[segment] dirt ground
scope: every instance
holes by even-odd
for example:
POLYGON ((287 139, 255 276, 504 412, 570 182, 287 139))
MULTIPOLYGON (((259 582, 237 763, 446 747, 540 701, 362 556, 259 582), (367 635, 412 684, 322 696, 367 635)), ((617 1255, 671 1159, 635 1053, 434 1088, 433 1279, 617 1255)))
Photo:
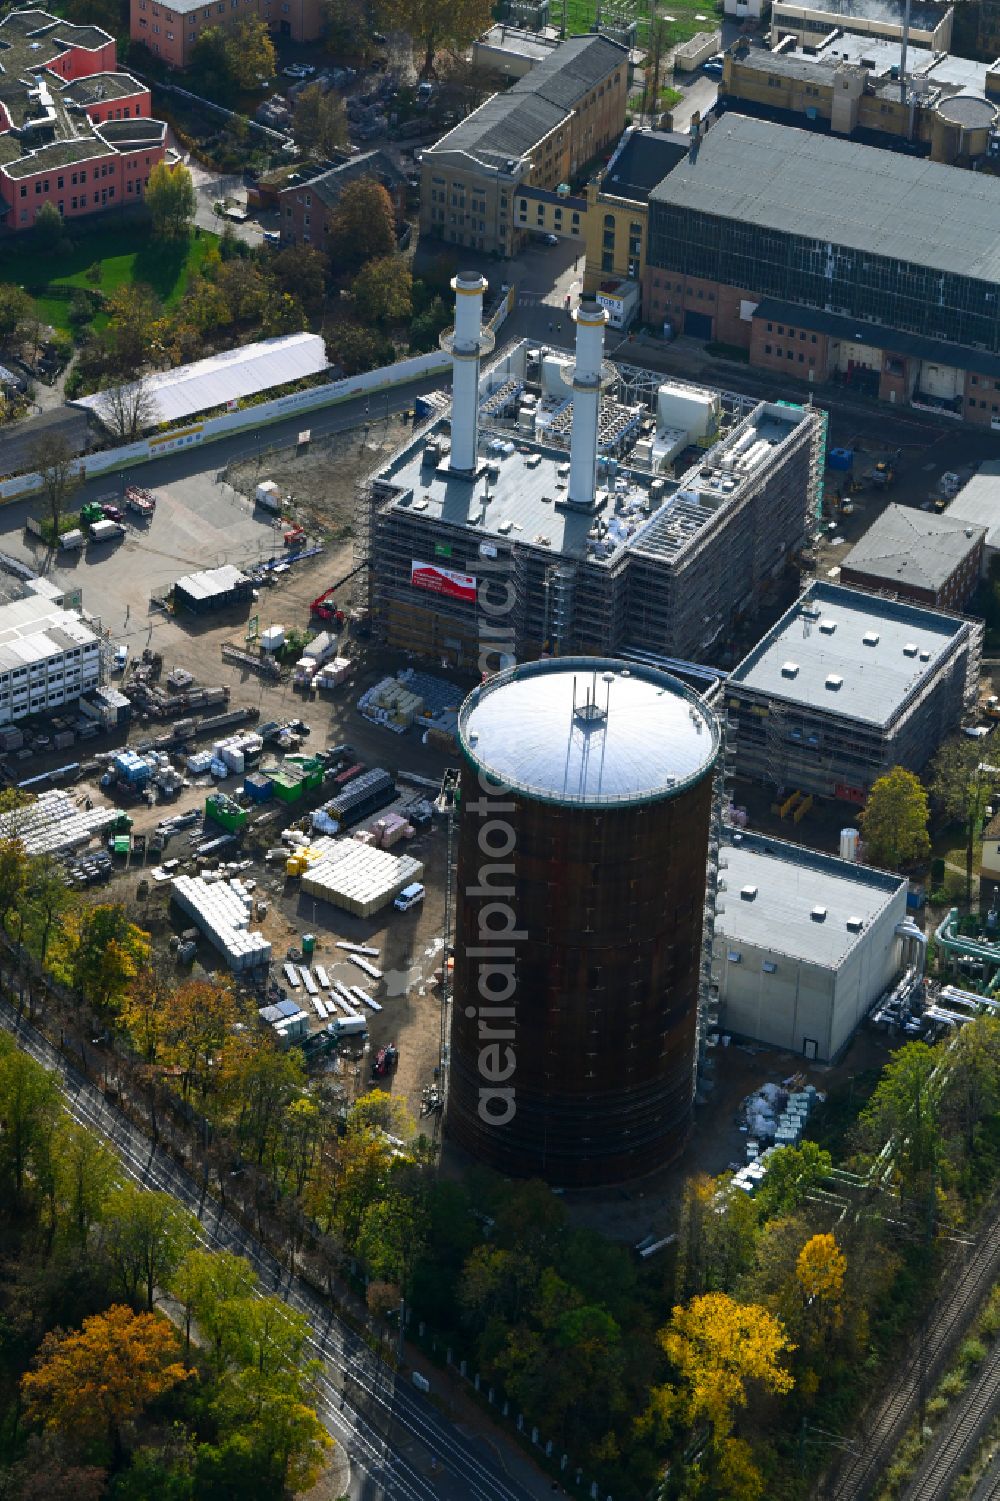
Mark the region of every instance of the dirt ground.
POLYGON ((257 484, 270 479, 292 500, 296 516, 312 535, 321 535, 332 540, 349 536, 353 527, 357 483, 407 439, 411 426, 398 414, 386 414, 378 392, 371 399, 369 420, 363 428, 319 438, 300 451, 296 446, 263 450, 257 455, 227 467, 226 481, 245 496, 253 497, 257 484))

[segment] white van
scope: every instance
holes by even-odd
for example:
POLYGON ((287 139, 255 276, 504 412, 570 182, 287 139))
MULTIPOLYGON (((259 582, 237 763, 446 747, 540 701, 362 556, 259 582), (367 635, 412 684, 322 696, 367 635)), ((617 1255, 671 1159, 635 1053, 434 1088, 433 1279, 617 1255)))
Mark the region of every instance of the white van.
POLYGON ((425 896, 425 887, 419 883, 412 883, 403 889, 393 902, 396 910, 404 912, 423 901, 425 896))

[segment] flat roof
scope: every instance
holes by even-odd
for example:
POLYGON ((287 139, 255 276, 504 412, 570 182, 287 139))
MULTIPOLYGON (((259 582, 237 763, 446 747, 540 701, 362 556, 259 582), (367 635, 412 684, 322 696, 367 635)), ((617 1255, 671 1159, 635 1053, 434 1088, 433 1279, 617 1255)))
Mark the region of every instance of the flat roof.
POLYGON ((986 546, 995 549, 1000 548, 1000 460, 987 460, 982 463, 977 471, 948 506, 945 515, 956 521, 984 528, 986 532, 986 546))
POLYGON ((986 175, 734 113, 726 113, 650 195, 650 202, 669 204, 685 210, 855 249, 993 283, 1000 280, 1000 181, 986 175))
POLYGON ((459 709, 458 732, 461 747, 470 764, 507 787, 543 801, 597 808, 654 801, 674 796, 703 777, 713 766, 720 745, 716 717, 692 691, 666 673, 614 659, 578 657, 527 663, 498 674, 473 691, 459 709))
POLYGON ((878 727, 886 727, 937 670, 956 639, 968 630, 965 621, 909 602, 891 600, 839 585, 814 581, 729 676, 730 684, 803 709, 831 714, 878 727))
MULTIPOLYGON (((550 548, 553 554, 582 556, 586 552, 589 534, 599 518, 610 523, 614 515, 614 500, 604 497, 598 510, 576 511, 567 506, 570 457, 568 451, 515 441, 506 433, 495 438, 487 432, 480 437, 481 474, 473 481, 453 474, 446 454, 438 466, 423 461, 426 441, 411 445, 379 474, 379 478, 402 491, 392 503, 395 509, 466 528, 472 533, 504 537, 507 541, 550 548), (496 478, 487 478, 486 466, 491 460, 499 467, 496 478)), ((619 466, 618 476, 630 484, 622 505, 638 512, 639 505, 648 499, 651 476, 639 475, 619 466)), ((635 532, 635 521, 623 520, 620 541, 635 532)), ((433 433, 445 434, 448 424, 443 418, 433 433)))
POLYGON ((473 45, 477 47, 486 47, 516 56, 539 60, 547 56, 557 44, 555 39, 533 32, 501 23, 496 23, 482 34, 473 45))
MULTIPOLYGON (((303 332, 273 338, 218 353, 200 361, 148 376, 146 382, 155 410, 149 425, 180 420, 245 396, 277 387, 326 370, 328 365, 324 340, 320 335, 303 332)), ((99 419, 104 409, 104 394, 99 392, 75 400, 72 404, 93 411, 99 419)))
POLYGON ((175 588, 180 588, 192 598, 203 599, 226 593, 239 585, 249 583, 250 578, 233 565, 227 564, 216 568, 185 576, 176 581, 175 588))
MULTIPOLYGON (((906 0, 775 0, 776 7, 786 15, 795 11, 814 12, 840 17, 860 19, 903 27, 906 0)), ((937 3, 933 0, 913 0, 910 15, 910 26, 923 30, 934 30, 953 8, 949 3, 937 3)))
POLYGON ((629 127, 625 133, 602 174, 600 189, 602 194, 644 203, 653 189, 686 155, 690 144, 689 137, 679 133, 629 127))
POLYGON ((868 929, 907 882, 905 878, 762 835, 728 828, 723 832, 726 896, 716 917, 716 933, 737 951, 741 942, 771 953, 835 969, 861 941, 868 929))
POLYGON ((886 581, 934 591, 944 585, 958 566, 974 551, 983 534, 983 529, 959 518, 927 512, 912 506, 891 504, 873 523, 843 560, 842 569, 855 569, 886 581))
MULTIPOLYGON (((907 76, 909 81, 927 79, 938 85, 945 84, 985 94, 989 65, 955 54, 935 52, 927 48, 910 45, 907 50, 907 76)), ((817 61, 831 63, 842 61, 869 66, 875 76, 890 75, 892 68, 899 68, 902 60, 901 41, 840 31, 815 54, 817 61)), ((800 57, 806 55, 796 50, 790 55, 800 57)))
POLYGON ((31 666, 77 648, 97 647, 97 638, 75 613, 53 605, 52 597, 46 597, 46 592, 29 591, 22 598, 11 600, 0 607, 0 671, 4 672, 31 666))

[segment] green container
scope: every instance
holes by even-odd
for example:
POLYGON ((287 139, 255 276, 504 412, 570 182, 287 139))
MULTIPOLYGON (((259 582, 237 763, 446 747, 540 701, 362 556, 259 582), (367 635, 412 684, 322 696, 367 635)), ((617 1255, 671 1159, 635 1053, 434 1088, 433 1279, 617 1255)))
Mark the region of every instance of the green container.
POLYGON ((210 794, 206 800, 205 811, 207 816, 229 832, 236 832, 246 825, 248 814, 234 800, 220 794, 210 794))
POLYGON ((303 934, 301 942, 302 952, 304 956, 308 957, 314 953, 316 940, 314 934, 303 934))

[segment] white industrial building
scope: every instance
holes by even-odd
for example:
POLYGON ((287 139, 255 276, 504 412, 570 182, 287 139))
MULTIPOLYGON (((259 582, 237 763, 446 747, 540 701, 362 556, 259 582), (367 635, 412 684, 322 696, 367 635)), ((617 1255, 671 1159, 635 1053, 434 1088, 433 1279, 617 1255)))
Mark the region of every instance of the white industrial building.
POLYGON ((981 568, 983 577, 988 577, 994 559, 1000 555, 1000 460, 985 460, 948 506, 945 514, 952 519, 986 530, 981 568))
POLYGON ((839 1055, 864 1017, 904 968, 921 961, 914 951, 924 940, 906 913, 907 879, 762 835, 726 829, 720 860, 720 880, 713 952, 713 983, 718 985, 720 1027, 724 1032, 786 1050, 817 1062, 830 1062, 839 1055))
POLYGON ((77 614, 62 607, 62 593, 43 578, 26 582, 24 597, 0 604, 0 727, 32 715, 62 708, 98 686, 100 676, 100 643, 94 632, 85 626, 77 614))

